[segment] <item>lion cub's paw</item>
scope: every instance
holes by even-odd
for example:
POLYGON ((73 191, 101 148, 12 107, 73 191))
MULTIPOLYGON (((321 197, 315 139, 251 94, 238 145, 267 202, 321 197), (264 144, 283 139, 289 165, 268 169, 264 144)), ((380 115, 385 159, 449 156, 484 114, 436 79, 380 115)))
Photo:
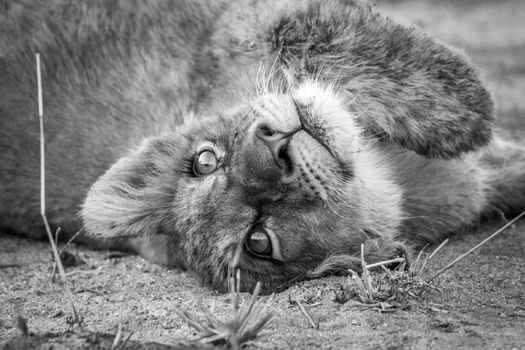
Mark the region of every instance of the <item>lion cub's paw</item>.
POLYGON ((364 242, 364 259, 367 264, 371 264, 391 260, 397 258, 404 258, 407 268, 412 263, 412 249, 405 243, 388 239, 372 239, 364 242))

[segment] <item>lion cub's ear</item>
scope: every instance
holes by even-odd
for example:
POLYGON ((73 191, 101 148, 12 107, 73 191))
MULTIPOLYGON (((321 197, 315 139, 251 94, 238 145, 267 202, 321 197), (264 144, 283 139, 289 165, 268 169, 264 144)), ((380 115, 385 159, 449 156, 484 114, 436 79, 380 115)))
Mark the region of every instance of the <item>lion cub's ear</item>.
POLYGON ((102 176, 92 186, 82 207, 81 214, 85 228, 88 233, 103 238, 111 238, 156 234, 175 229, 172 224, 173 216, 170 211, 179 176, 176 172, 176 162, 179 157, 177 145, 172 141, 176 138, 160 137, 146 139, 140 147, 118 161, 102 176))
POLYGON ((343 90, 347 97, 347 107, 356 117, 359 123, 369 135, 385 141, 394 143, 428 157, 453 157, 487 144, 491 140, 493 119, 493 104, 491 96, 479 80, 476 70, 464 54, 435 40, 419 29, 401 26, 373 11, 367 6, 358 6, 353 2, 327 2, 313 1, 294 14, 283 18, 275 28, 273 45, 279 53, 282 60, 300 76, 304 74, 320 76, 343 90))

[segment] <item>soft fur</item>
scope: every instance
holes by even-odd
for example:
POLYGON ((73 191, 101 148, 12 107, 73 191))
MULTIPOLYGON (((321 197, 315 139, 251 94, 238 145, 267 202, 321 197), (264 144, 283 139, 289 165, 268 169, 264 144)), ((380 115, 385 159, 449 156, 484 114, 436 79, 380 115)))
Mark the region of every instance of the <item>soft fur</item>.
POLYGON ((281 287, 309 272, 357 268, 361 243, 365 245, 365 260, 371 262, 402 255, 410 257, 408 242, 434 241, 477 223, 480 218, 502 212, 509 215, 525 209, 525 154, 517 145, 491 141, 494 103, 465 55, 431 38, 419 29, 402 27, 374 12, 367 3, 359 1, 196 1, 91 1, 83 4, 59 0, 52 2, 4 1, 0 16, 0 148, 0 228, 37 237, 43 235, 39 214, 39 155, 34 53, 42 55, 47 149, 47 203, 50 222, 71 234, 82 226, 76 215, 80 207, 85 230, 81 240, 121 239, 115 244, 132 248, 154 261, 194 271, 207 285, 225 290, 227 278, 235 269, 241 269, 243 288, 249 289, 259 279, 268 291, 281 287), (207 176, 197 176, 191 170, 197 154, 202 149, 210 150, 218 156, 219 168, 207 176), (270 256, 258 256, 246 248, 252 230, 263 230, 273 245, 270 256))

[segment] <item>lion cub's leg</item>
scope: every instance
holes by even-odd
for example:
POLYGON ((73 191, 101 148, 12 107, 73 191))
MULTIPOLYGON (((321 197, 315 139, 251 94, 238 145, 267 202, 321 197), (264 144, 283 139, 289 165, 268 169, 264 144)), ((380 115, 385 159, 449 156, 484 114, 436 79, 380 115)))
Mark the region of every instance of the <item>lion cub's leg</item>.
POLYGON ((403 209, 405 217, 400 230, 401 236, 418 245, 439 241, 453 233, 457 233, 478 222, 481 213, 487 202, 484 192, 484 170, 479 167, 476 154, 470 154, 458 159, 447 160, 439 159, 429 159, 410 152, 396 152, 395 149, 392 153, 392 165, 395 167, 399 184, 403 187, 404 197, 403 209))
POLYGON ((508 217, 518 214, 525 210, 525 147, 498 139, 496 139, 491 147, 486 151, 482 153, 479 159, 479 166, 484 175, 484 186, 483 190, 487 200, 482 213, 485 217, 489 217, 495 214, 502 214, 508 217))
POLYGON ((483 218, 498 215, 514 216, 525 209, 525 150, 517 145, 496 140, 490 147, 483 151, 466 155, 461 158, 452 160, 428 159, 412 153, 393 153, 393 165, 397 170, 398 180, 404 191, 404 208, 406 217, 401 229, 401 235, 416 243, 433 242, 438 241, 453 233, 459 233, 475 225, 483 218))
POLYGON ((314 269, 309 271, 306 276, 309 278, 314 278, 322 276, 328 273, 340 273, 347 274, 349 269, 357 272, 362 270, 362 264, 363 260, 368 264, 387 261, 399 257, 404 257, 408 267, 412 261, 412 249, 405 243, 391 239, 385 238, 370 238, 362 241, 363 253, 363 257, 361 253, 360 245, 355 246, 355 252, 352 254, 338 254, 330 255, 325 259, 314 269))

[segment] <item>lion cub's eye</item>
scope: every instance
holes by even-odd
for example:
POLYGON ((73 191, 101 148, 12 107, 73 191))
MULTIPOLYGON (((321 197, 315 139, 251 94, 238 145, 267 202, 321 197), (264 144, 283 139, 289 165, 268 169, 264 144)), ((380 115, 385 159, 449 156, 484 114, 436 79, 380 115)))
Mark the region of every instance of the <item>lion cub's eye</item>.
POLYGON ((244 243, 245 249, 251 255, 261 258, 270 259, 276 262, 283 262, 285 261, 280 251, 280 246, 279 241, 274 231, 265 227, 261 224, 257 224, 248 234, 244 243))
POLYGON ((216 170, 218 166, 218 159, 216 154, 213 150, 209 149, 204 149, 197 154, 194 159, 192 169, 194 174, 198 176, 204 176, 212 174, 216 170))
POLYGON ((260 228, 256 228, 248 236, 246 241, 246 245, 249 251, 255 255, 264 256, 271 256, 272 250, 272 246, 270 238, 266 232, 260 228))

